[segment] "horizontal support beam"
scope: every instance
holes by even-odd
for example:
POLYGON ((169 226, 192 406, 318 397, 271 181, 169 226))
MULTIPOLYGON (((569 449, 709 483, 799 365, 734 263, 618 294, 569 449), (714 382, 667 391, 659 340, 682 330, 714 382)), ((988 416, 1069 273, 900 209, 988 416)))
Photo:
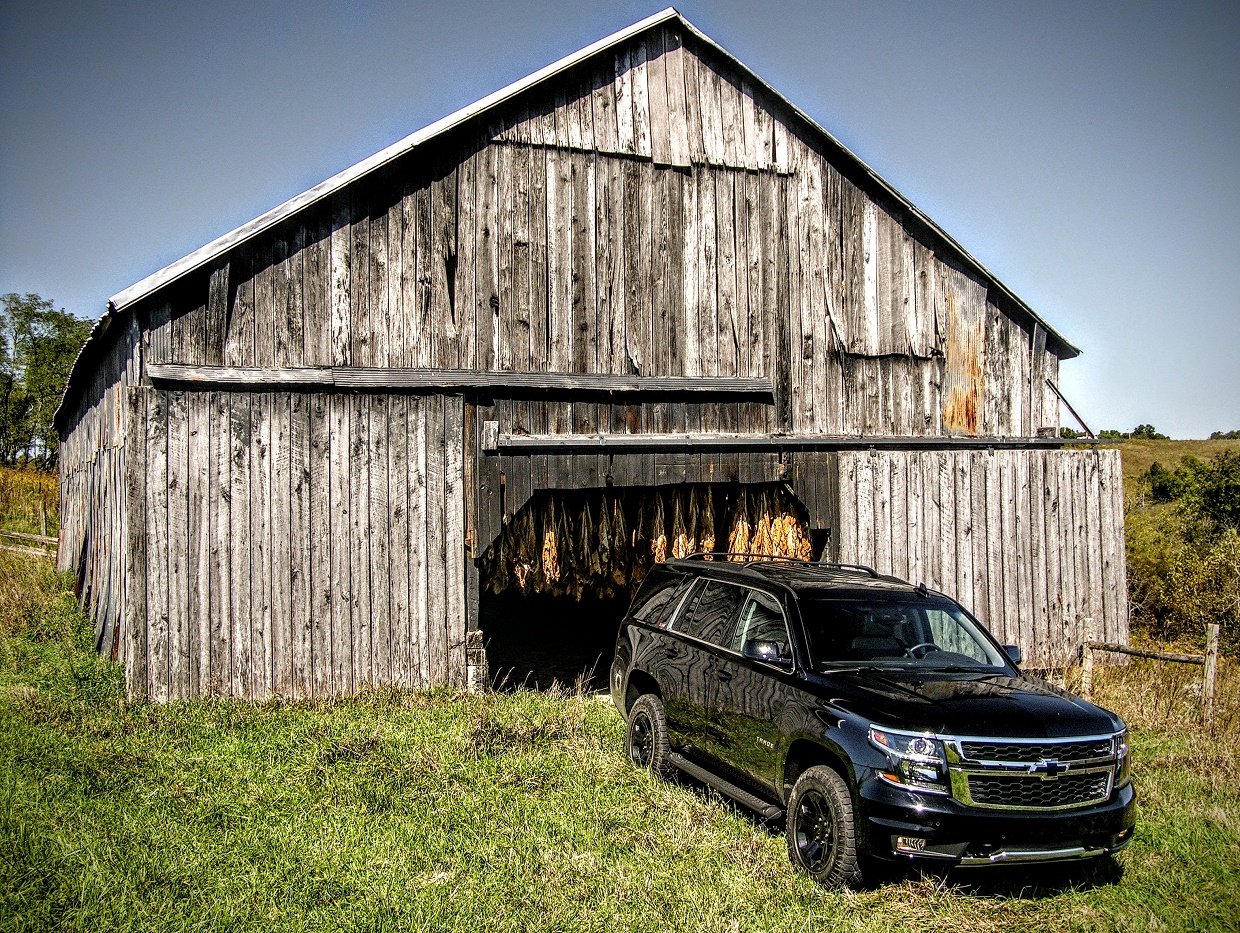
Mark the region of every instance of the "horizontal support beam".
POLYGON ((613 450, 618 451, 681 450, 856 450, 879 449, 1016 449, 1059 448, 1069 444, 1080 444, 1080 439, 1012 437, 996 438, 904 436, 849 436, 808 434, 649 433, 633 434, 500 435, 496 450, 506 452, 613 450))
POLYGON ((146 372, 153 384, 223 388, 267 390, 286 387, 324 387, 356 391, 510 390, 521 394, 556 393, 619 395, 651 394, 666 395, 744 396, 773 399, 773 382, 766 378, 722 378, 549 373, 486 372, 468 370, 365 367, 305 367, 271 368, 149 364, 146 372))
POLYGON ((1085 647, 1091 650, 1115 653, 1141 658, 1197 665, 1204 665, 1206 660, 1205 655, 1195 655, 1134 648, 1116 643, 1098 642, 1086 642, 1085 647))

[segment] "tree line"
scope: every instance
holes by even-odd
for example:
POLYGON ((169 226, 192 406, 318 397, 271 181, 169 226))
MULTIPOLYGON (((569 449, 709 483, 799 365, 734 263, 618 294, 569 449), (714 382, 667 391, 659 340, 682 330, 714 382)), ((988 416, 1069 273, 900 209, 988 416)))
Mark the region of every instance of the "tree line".
POLYGON ((56 465, 59 439, 52 425, 52 418, 59 404, 72 366, 92 327, 92 323, 77 318, 38 295, 9 293, 0 298, 0 464, 12 466, 27 465, 49 470, 56 465))

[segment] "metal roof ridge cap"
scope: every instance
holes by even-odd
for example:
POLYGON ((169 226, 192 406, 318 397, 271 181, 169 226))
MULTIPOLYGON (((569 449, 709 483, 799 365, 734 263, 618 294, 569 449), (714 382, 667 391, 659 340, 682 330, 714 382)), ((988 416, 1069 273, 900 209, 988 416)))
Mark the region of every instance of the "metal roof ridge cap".
POLYGON ((609 46, 620 43, 649 28, 672 19, 688 24, 675 8, 669 7, 587 45, 421 128, 230 231, 117 293, 108 301, 116 311, 120 311, 175 279, 205 264, 228 249, 258 235, 301 209, 319 201, 345 185, 364 176, 431 139, 552 76, 577 64, 609 46))

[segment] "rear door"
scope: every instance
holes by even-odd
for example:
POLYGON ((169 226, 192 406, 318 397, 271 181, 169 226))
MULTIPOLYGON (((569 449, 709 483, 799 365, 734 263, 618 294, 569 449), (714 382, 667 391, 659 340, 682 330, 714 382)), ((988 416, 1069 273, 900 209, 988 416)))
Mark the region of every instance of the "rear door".
POLYGON ((733 636, 739 611, 748 592, 745 588, 717 580, 700 581, 689 605, 672 622, 672 638, 668 640, 668 667, 675 667, 681 679, 677 687, 675 700, 666 704, 672 739, 689 757, 714 762, 722 760, 725 739, 716 714, 722 699, 718 667, 720 660, 726 653, 724 646, 733 636))

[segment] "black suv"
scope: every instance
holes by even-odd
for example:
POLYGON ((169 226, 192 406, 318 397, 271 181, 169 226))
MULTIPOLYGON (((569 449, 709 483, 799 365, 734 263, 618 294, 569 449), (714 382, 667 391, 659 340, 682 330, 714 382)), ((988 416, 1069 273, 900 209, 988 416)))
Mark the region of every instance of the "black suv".
POLYGON ((636 764, 668 777, 678 768, 770 819, 784 814, 791 860, 827 886, 856 885, 869 858, 969 866, 1088 858, 1116 852, 1130 842, 1135 818, 1126 729, 1119 717, 1019 671, 1019 650, 999 645, 976 619, 945 595, 860 567, 763 560, 739 563, 719 555, 657 564, 645 581, 620 629, 610 682, 613 700, 627 720, 627 753, 636 764))

